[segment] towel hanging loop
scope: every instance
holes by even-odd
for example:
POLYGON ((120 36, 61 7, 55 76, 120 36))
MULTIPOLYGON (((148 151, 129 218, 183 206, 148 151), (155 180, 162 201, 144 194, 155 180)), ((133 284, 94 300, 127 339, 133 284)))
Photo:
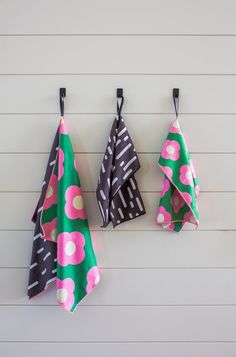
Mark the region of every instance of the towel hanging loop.
POLYGON ((123 92, 123 88, 117 88, 117 115, 119 116, 121 115, 124 99, 123 92))
POLYGON ((60 109, 61 117, 64 117, 64 99, 66 96, 66 88, 61 88, 59 89, 60 105, 60 109))
POLYGON ((179 106, 179 88, 173 88, 173 99, 174 105, 176 116, 176 118, 178 118, 179 106))

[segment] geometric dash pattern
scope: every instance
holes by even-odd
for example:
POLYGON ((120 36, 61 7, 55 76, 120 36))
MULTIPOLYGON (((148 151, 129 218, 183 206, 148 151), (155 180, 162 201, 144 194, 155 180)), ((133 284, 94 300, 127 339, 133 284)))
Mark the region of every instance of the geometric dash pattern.
POLYGON ((131 138, 128 132, 123 119, 121 115, 117 115, 113 123, 101 168, 96 194, 99 207, 103 221, 102 227, 106 227, 109 223, 111 221, 114 227, 126 221, 131 220, 146 213, 136 180, 134 176, 137 171, 140 167, 140 163, 131 138))
POLYGON ((40 222, 41 222, 42 208, 44 202, 48 187, 50 178, 51 177, 57 155, 59 142, 59 130, 58 130, 55 137, 52 147, 49 159, 40 197, 37 206, 33 215, 32 220, 35 224, 35 228, 34 232, 32 252, 31 262, 29 274, 28 290, 28 294, 29 298, 31 298, 45 290, 46 290, 48 285, 56 279, 57 271, 57 245, 53 242, 46 240, 40 239, 43 235, 40 222))

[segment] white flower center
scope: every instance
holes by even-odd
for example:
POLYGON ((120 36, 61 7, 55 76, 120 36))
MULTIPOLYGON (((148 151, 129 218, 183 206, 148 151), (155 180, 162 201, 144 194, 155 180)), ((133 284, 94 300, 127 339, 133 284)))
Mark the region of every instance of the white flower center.
POLYGON ((186 175, 185 175, 188 180, 191 181, 192 181, 192 175, 189 169, 186 173, 186 175))
POLYGON ((83 208, 83 199, 81 195, 78 195, 74 197, 73 202, 72 204, 74 205, 72 206, 78 210, 84 209, 83 208))
POLYGON ((161 213, 159 213, 157 217, 157 221, 160 223, 164 222, 164 215, 161 213))
POLYGON ((57 300, 59 303, 63 303, 67 300, 68 294, 67 290, 62 288, 63 289, 58 289, 57 292, 57 300))
POLYGON ((171 155, 175 152, 175 148, 171 145, 168 145, 166 148, 167 153, 171 155))
POLYGON ((57 235, 57 229, 56 228, 52 230, 51 233, 51 239, 54 241, 56 241, 57 235))
POLYGON ((65 246, 65 252, 67 256, 70 256, 74 254, 76 250, 76 246, 74 242, 70 241, 68 241, 65 246))
POLYGON ((46 195, 46 197, 47 199, 51 197, 52 196, 54 192, 52 187, 53 186, 49 185, 46 195))
POLYGON ((176 197, 174 199, 174 204, 177 206, 179 203, 179 199, 180 198, 176 197))

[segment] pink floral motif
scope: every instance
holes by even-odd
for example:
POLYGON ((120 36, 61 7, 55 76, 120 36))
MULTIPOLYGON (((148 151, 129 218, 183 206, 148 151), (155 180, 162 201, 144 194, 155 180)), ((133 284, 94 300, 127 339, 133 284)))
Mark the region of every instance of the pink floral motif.
POLYGON ((66 203, 65 208, 65 212, 68 218, 71 219, 78 219, 76 218, 84 219, 86 218, 86 214, 84 208, 83 199, 81 190, 78 186, 74 185, 67 187, 67 189, 65 195, 66 203))
POLYGON ((160 166, 168 178, 172 178, 173 172, 171 168, 167 166, 160 166))
POLYGON ((193 180, 192 171, 190 167, 191 166, 186 165, 182 165, 180 169, 180 180, 184 185, 188 185, 193 186, 193 180))
POLYGON ((192 196, 187 192, 182 192, 182 195, 185 201, 188 205, 190 205, 192 201, 192 196))
POLYGON ((45 235, 41 238, 56 242, 55 241, 57 240, 57 218, 55 218, 50 222, 44 223, 42 226, 44 234, 45 235))
POLYGON ((169 224, 164 225, 166 224, 163 225, 163 229, 169 231, 173 232, 174 230, 174 223, 167 223, 169 224))
POLYGON ((168 212, 166 210, 163 206, 159 206, 158 210, 157 215, 156 223, 159 224, 166 224, 170 223, 171 219, 171 214, 168 212))
POLYGON ((56 175, 52 174, 47 190, 44 203, 43 205, 43 209, 47 209, 51 207, 52 205, 57 203, 57 179, 56 175))
POLYGON ((161 156, 166 159, 170 159, 174 161, 178 160, 179 158, 180 145, 179 144, 176 140, 166 140, 163 147, 162 151, 161 156))
POLYGON ((198 184, 197 186, 196 184, 195 189, 196 198, 198 198, 200 190, 200 186, 198 184))
POLYGON ((185 203, 184 199, 183 199, 178 191, 179 190, 175 190, 172 197, 170 202, 171 202, 173 209, 175 213, 178 213, 181 208, 185 205, 185 203))
POLYGON ((67 135, 68 133, 66 128, 65 123, 63 118, 61 118, 60 127, 59 132, 60 134, 64 134, 67 135))
POLYGON ((56 280, 57 294, 57 300, 60 305, 68 311, 71 311, 72 308, 74 303, 74 295, 75 285, 74 281, 70 278, 67 278, 63 280, 58 279, 56 280))
POLYGON ((162 192, 161 190, 160 197, 163 197, 167 191, 168 191, 170 187, 170 183, 168 179, 164 178, 163 183, 162 192))
POLYGON ((96 286, 99 282, 100 279, 98 267, 96 266, 94 266, 88 271, 87 276, 87 280, 86 293, 89 294, 96 286))
POLYGON ((64 158, 65 158, 63 150, 60 148, 59 147, 58 158, 58 180, 59 180, 63 177, 64 173, 64 158))
POLYGON ((171 132, 169 133, 176 133, 181 134, 180 124, 179 123, 178 119, 176 119, 171 126, 169 131, 171 132))
POLYGON ((82 233, 78 232, 73 232, 69 233, 67 232, 63 232, 58 235, 57 243, 58 245, 58 261, 59 265, 64 266, 66 266, 70 264, 75 265, 79 264, 83 261, 85 256, 84 247, 85 243, 85 239, 82 233))
POLYGON ((192 212, 190 211, 192 210, 188 211, 189 212, 185 213, 184 217, 184 221, 187 222, 194 224, 196 224, 196 221, 194 216, 192 212))
POLYGON ((194 179, 196 178, 196 174, 192 161, 193 160, 189 160, 190 164, 191 172, 192 170, 192 175, 194 179))

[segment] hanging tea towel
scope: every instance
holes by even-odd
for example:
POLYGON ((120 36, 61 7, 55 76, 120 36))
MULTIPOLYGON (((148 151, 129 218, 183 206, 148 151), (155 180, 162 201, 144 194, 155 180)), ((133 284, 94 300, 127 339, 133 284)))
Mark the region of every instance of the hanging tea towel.
MULTIPOLYGON (((56 148, 57 154, 55 160, 48 164, 53 167, 49 180, 45 184, 43 190, 45 194, 38 210, 40 223, 39 229, 40 239, 45 243, 49 243, 51 248, 54 245, 53 251, 49 249, 45 250, 43 245, 40 250, 32 253, 42 255, 42 260, 33 261, 37 266, 42 276, 48 274, 46 262, 50 260, 57 261, 57 268, 53 269, 54 279, 56 274, 57 299, 58 303, 68 311, 73 312, 80 301, 88 294, 92 291, 99 281, 99 274, 92 245, 89 228, 84 207, 79 177, 69 136, 66 130, 63 117, 62 118, 58 130, 57 143, 56 148), (57 253, 57 257, 55 257, 55 249, 57 253)), ((34 285, 35 287, 40 284, 40 276, 34 281, 30 280, 29 292, 34 285)), ((46 283, 44 289, 49 284, 46 283)))
POLYGON ((57 252, 56 243, 42 239, 43 234, 40 222, 41 222, 42 209, 43 203, 45 199, 48 187, 50 178, 51 177, 57 155, 58 146, 59 142, 59 129, 57 131, 52 147, 43 183, 40 197, 32 219, 35 224, 30 270, 29 274, 28 293, 29 299, 37 295, 46 290, 47 286, 56 279, 57 265, 57 252))
POLYGON ((179 123, 178 118, 177 118, 171 126, 166 140, 163 147, 159 160, 159 165, 164 174, 163 187, 160 196, 160 201, 158 210, 156 223, 160 225, 166 230, 179 232, 186 222, 193 223, 197 228, 199 224, 199 220, 197 204, 197 199, 199 192, 199 187, 194 169, 179 123))
POLYGON ((139 170, 140 166, 139 160, 130 136, 125 125, 124 120, 121 114, 124 99, 123 95, 117 99, 117 115, 113 123, 111 130, 100 173, 100 175, 96 192, 98 204, 102 215, 103 223, 102 227, 106 227, 109 223, 111 221, 114 227, 124 222, 135 218, 145 214, 145 210, 135 177, 135 173, 139 170))

